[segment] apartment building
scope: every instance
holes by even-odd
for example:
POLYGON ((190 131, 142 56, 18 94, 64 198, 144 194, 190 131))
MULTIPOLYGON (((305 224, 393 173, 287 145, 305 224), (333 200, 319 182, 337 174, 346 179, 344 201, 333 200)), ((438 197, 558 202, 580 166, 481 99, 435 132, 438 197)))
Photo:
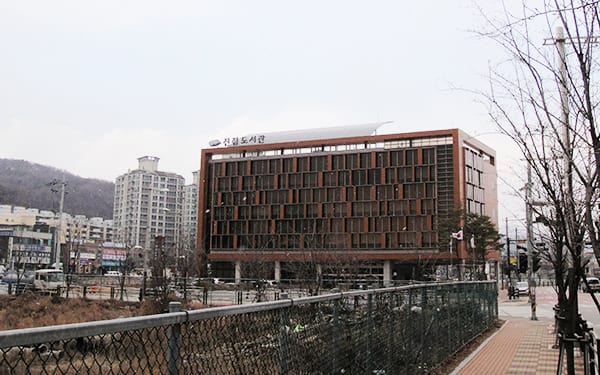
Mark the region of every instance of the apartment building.
POLYGON ((193 179, 192 183, 184 187, 184 199, 182 221, 182 226, 181 243, 179 255, 180 259, 180 268, 184 268, 190 273, 194 268, 195 255, 196 251, 198 216, 198 199, 199 177, 199 171, 195 171, 192 173, 193 179))
POLYGON ((70 215, 63 212, 62 226, 64 227, 65 235, 65 240, 67 243, 72 242, 108 242, 112 241, 113 229, 113 221, 104 219, 99 217, 88 218, 84 215, 70 215))
POLYGON ((183 177, 177 174, 158 170, 159 157, 151 156, 138 157, 138 168, 130 171, 116 178, 113 217, 114 233, 113 237, 115 242, 124 244, 129 247, 140 247, 151 250, 156 236, 163 236, 165 240, 165 248, 174 254, 180 244, 185 181, 183 177))
POLYGON ((212 141, 213 147, 202 150, 198 213, 198 269, 206 274, 209 268, 214 276, 243 278, 244 263, 259 262, 271 265, 274 279, 285 278, 294 263, 313 262, 319 267, 330 267, 335 263, 343 267, 348 261, 361 262, 362 276, 371 275, 385 282, 405 277, 407 265, 414 268, 421 262, 458 265, 467 258, 466 241, 457 241, 453 250, 449 249, 450 227, 442 229, 441 220, 459 205, 469 212, 488 215, 497 226, 497 200, 495 151, 459 129, 453 129, 376 135, 381 123, 327 129, 259 134, 212 141))

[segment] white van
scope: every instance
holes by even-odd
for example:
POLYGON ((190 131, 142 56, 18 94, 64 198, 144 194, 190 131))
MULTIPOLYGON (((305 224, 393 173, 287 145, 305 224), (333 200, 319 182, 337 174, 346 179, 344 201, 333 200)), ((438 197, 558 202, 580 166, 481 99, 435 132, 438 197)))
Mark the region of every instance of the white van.
POLYGON ((39 291, 45 293, 54 293, 58 292, 59 288, 63 288, 66 287, 65 278, 63 271, 59 269, 40 269, 35 272, 33 283, 34 290, 39 291))

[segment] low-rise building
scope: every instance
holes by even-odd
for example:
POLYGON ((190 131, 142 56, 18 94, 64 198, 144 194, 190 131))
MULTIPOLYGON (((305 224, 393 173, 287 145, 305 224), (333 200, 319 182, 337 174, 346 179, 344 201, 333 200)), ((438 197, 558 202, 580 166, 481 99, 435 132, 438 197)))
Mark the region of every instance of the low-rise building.
POLYGON ((97 217, 89 219, 83 215, 72 215, 63 212, 59 219, 59 214, 51 211, 7 205, 0 205, 0 263, 9 266, 15 262, 26 268, 46 267, 55 263, 57 254, 61 259, 60 263, 73 265, 77 264, 77 268, 90 272, 97 268, 94 264, 96 257, 79 251, 83 243, 106 243, 112 241, 112 221, 97 217), (61 246, 56 246, 57 237, 61 246))

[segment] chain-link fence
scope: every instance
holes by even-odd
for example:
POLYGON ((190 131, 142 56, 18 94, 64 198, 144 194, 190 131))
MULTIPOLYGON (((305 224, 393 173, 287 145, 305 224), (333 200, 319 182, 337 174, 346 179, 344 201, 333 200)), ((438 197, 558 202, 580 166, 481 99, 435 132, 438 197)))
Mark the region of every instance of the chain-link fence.
POLYGON ((139 317, 0 332, 0 374, 301 374, 426 374, 479 334, 497 321, 497 286, 495 282, 418 285, 341 293, 293 299, 283 297, 279 301, 178 312, 180 303, 171 303, 169 313, 139 317))

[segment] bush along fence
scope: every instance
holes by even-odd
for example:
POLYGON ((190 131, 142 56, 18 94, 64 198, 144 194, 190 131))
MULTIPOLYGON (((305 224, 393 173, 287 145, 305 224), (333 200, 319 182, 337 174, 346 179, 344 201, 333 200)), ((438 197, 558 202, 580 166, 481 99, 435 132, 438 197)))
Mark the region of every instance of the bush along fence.
POLYGON ((498 313, 496 282, 466 282, 460 283, 417 285, 340 293, 336 292, 319 296, 291 299, 282 294, 278 301, 186 311, 182 311, 180 302, 171 302, 168 313, 131 318, 16 330, 0 331, 0 374, 207 374, 373 374, 426 374, 496 322, 498 313))

